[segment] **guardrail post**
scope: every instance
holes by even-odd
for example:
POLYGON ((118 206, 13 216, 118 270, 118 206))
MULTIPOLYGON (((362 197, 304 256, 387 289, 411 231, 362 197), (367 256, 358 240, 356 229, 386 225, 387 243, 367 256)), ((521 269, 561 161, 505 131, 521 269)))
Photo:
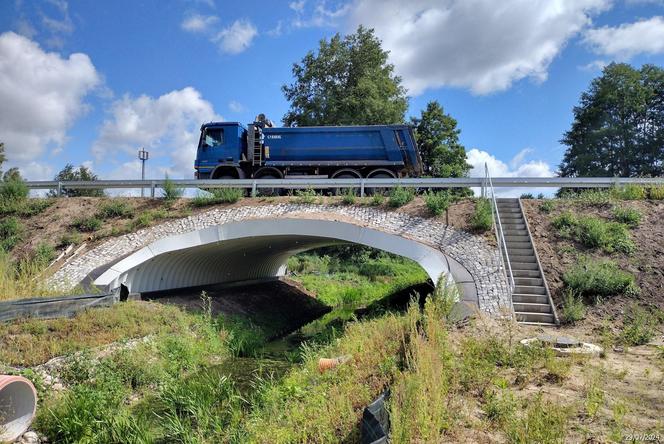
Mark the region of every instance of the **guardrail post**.
POLYGON ((58 181, 57 188, 57 197, 61 197, 62 191, 62 185, 60 181, 58 181))
POLYGON ((151 184, 151 198, 155 199, 155 189, 156 185, 154 181, 152 181, 151 184))
POLYGON ((363 178, 361 178, 360 185, 360 197, 365 197, 365 179, 363 178))
POLYGON ((257 195, 257 181, 255 180, 253 180, 252 184, 251 193, 251 197, 256 197, 257 195))

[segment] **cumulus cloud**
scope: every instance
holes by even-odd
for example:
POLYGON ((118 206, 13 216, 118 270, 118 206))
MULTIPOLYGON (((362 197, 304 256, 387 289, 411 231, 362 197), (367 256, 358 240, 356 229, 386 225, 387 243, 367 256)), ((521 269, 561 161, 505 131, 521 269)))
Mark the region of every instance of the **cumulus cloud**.
POLYGON ((616 27, 607 26, 586 31, 584 38, 584 42, 589 45, 595 53, 613 57, 617 59, 626 60, 638 54, 659 54, 664 53, 664 17, 657 16, 632 23, 626 23, 616 27))
POLYGON ((411 94, 418 95, 428 88, 444 86, 468 88, 475 94, 484 94, 507 89, 516 81, 527 78, 542 82, 546 79, 549 65, 569 40, 588 26, 593 15, 609 7, 611 0, 505 0, 498 2, 491 0, 415 0, 405 3, 399 0, 356 0, 350 13, 350 25, 355 26, 359 24, 374 28, 390 54, 390 58, 411 94))
POLYGON ((135 157, 138 148, 143 147, 150 152, 151 159, 166 158, 173 177, 191 177, 193 173, 193 166, 199 134, 200 125, 204 122, 223 119, 215 113, 212 105, 202 97, 198 91, 191 87, 175 90, 156 98, 145 95, 134 97, 127 95, 112 104, 109 117, 103 123, 98 140, 93 145, 92 151, 98 165, 116 161, 119 154, 124 153, 135 157))
POLYGON ((240 113, 246 110, 245 106, 241 103, 237 101, 233 100, 231 100, 228 104, 229 109, 233 112, 236 113, 240 113))
POLYGON ((348 3, 337 4, 329 7, 327 0, 318 0, 313 8, 305 8, 305 1, 291 2, 288 6, 297 14, 291 24, 296 28, 319 27, 335 27, 340 18, 346 17, 352 6, 348 3), (310 11, 305 10, 310 9, 310 11))
POLYGON ((218 44, 219 48, 224 52, 230 54, 237 54, 242 52, 248 48, 258 33, 256 28, 250 21, 242 19, 244 20, 237 20, 230 26, 221 30, 213 39, 214 42, 218 44))
POLYGON ((34 162, 48 150, 59 150, 65 142, 67 131, 87 109, 84 99, 87 94, 101 83, 100 77, 87 54, 75 53, 66 58, 57 53, 44 51, 38 44, 25 37, 12 32, 0 33, 0 136, 5 144, 6 152, 10 165, 24 168, 29 178, 43 178, 44 167, 40 169, 34 162))
POLYGON ((207 32, 214 24, 218 22, 218 17, 211 15, 206 16, 198 14, 193 14, 188 16, 182 21, 181 26, 182 29, 189 32, 198 33, 207 32))
MULTIPOLYGON (((525 161, 527 157, 535 151, 527 147, 515 155, 510 161, 506 162, 501 161, 491 154, 485 151, 476 149, 472 149, 467 152, 467 161, 472 167, 470 174, 471 177, 485 177, 485 164, 487 164, 491 177, 552 177, 556 175, 548 163, 538 160, 531 160, 525 161)), ((496 193, 502 196, 518 196, 523 192, 551 194, 552 189, 530 189, 526 190, 513 188, 497 189, 496 193)))

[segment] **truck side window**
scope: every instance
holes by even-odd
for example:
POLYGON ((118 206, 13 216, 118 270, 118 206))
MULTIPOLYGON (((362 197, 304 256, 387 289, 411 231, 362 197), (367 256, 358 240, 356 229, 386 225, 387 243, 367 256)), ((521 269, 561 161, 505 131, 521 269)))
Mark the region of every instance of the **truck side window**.
POLYGON ((219 128, 207 128, 205 134, 205 142, 207 146, 212 147, 218 146, 224 144, 224 136, 223 129, 219 128))

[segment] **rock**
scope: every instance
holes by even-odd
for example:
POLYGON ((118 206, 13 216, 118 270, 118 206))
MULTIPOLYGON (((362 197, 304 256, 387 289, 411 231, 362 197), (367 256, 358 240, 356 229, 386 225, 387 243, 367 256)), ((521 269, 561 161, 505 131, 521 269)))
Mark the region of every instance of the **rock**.
POLYGON ((24 433, 18 442, 22 444, 39 444, 40 440, 36 432, 32 431, 27 431, 29 432, 24 433))

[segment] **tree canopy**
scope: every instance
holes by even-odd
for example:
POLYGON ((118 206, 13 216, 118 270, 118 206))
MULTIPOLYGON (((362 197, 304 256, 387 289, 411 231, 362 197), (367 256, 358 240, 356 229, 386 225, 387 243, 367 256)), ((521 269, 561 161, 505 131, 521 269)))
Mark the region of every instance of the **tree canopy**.
POLYGON ((574 108, 574 120, 571 128, 560 141, 568 147, 560 167, 560 175, 565 176, 656 176, 664 174, 664 69, 651 65, 644 65, 639 71, 627 64, 609 64, 603 71, 601 76, 593 80, 588 90, 582 94, 580 104, 574 108))
POLYGON ((360 26, 355 33, 343 37, 338 33, 329 40, 324 39, 319 42, 318 54, 311 51, 298 63, 294 64, 292 70, 295 81, 290 85, 283 85, 282 90, 286 98, 290 103, 290 110, 282 117, 285 126, 390 124, 403 123, 408 104, 405 88, 401 84, 401 78, 394 74, 394 67, 387 62, 388 52, 382 49, 380 40, 376 37, 373 30, 360 26))
MULTIPOLYGON (((54 181, 94 181, 98 180, 97 175, 93 174, 91 170, 85 166, 81 166, 76 170, 72 163, 67 163, 63 169, 54 177, 54 181)), ((78 197, 82 196, 95 197, 99 197, 105 195, 102 189, 72 189, 62 188, 61 195, 69 197, 78 197)), ((52 191, 48 195, 56 195, 56 192, 52 191)))
POLYGON ((471 167, 466 161, 466 152, 464 147, 459 141, 460 131, 457 127, 457 122, 450 114, 445 114, 441 105, 436 101, 430 101, 422 112, 420 117, 410 119, 415 128, 415 133, 423 164, 425 174, 435 177, 464 177, 468 175, 471 167))

